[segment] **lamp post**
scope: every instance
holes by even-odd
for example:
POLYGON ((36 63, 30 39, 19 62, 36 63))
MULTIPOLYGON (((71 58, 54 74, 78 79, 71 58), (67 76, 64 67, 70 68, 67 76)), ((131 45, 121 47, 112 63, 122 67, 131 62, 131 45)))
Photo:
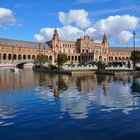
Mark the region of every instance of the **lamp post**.
POLYGON ((39 56, 40 54, 41 44, 39 42, 39 56))
POLYGON ((134 54, 133 61, 133 70, 135 70, 135 64, 136 60, 135 55, 135 40, 136 34, 134 30, 132 34, 133 34, 133 50, 134 54))
POLYGON ((45 55, 45 45, 44 47, 44 57, 45 55))

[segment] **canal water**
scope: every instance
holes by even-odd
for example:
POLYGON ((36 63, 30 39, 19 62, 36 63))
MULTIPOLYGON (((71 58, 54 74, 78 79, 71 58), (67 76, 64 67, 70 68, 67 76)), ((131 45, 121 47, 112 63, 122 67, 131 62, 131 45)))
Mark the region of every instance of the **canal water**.
POLYGON ((109 76, 105 75, 83 76, 54 75, 40 73, 36 73, 28 69, 15 73, 10 72, 8 69, 1 69, 0 72, 0 140, 73 140, 125 140, 123 139, 132 140, 139 140, 140 138, 140 78, 132 76, 109 76))

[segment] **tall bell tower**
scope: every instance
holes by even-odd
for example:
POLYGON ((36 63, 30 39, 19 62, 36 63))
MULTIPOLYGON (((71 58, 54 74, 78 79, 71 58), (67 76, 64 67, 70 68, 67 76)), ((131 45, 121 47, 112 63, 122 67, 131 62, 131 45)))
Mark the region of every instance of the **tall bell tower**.
POLYGON ((58 52, 59 54, 61 52, 60 47, 60 40, 58 32, 56 28, 55 28, 52 39, 51 43, 52 41, 52 48, 54 57, 53 58, 53 63, 56 63, 57 59, 58 52))
POLYGON ((101 50, 105 53, 108 53, 109 45, 107 37, 105 33, 104 32, 102 43, 102 49, 104 50, 101 50))
POLYGON ((57 29, 55 28, 53 35, 53 40, 58 41, 59 41, 59 37, 57 29))
POLYGON ((102 57, 104 62, 107 63, 109 59, 108 57, 109 49, 109 45, 107 37, 105 33, 104 32, 102 43, 102 57))
POLYGON ((52 42, 53 51, 58 52, 59 51, 60 41, 60 40, 57 29, 55 28, 53 35, 52 42))

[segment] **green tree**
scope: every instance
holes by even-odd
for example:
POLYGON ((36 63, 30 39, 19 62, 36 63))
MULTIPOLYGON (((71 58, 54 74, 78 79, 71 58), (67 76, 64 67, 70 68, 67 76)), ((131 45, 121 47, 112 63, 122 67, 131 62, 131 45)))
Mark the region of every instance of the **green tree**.
POLYGON ((57 57, 57 63, 58 67, 60 67, 65 63, 68 61, 67 55, 63 53, 59 53, 57 57))
POLYGON ((135 63, 136 63, 140 62, 140 51, 132 51, 131 54, 131 58, 133 62, 134 60, 135 58, 135 63))
POLYGON ((35 64, 38 65, 42 66, 44 63, 48 61, 48 59, 45 55, 41 54, 39 56, 38 54, 36 61, 35 59, 35 64))

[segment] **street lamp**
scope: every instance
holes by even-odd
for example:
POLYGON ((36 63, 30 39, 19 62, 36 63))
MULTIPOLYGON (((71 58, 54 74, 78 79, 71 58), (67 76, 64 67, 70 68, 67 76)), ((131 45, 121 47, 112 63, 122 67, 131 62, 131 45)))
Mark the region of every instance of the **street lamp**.
POLYGON ((39 42, 39 56, 40 54, 41 44, 39 42))
POLYGON ((134 30, 132 34, 133 34, 133 50, 134 54, 133 61, 133 70, 135 70, 135 60, 136 62, 135 58, 136 60, 135 55, 135 42, 136 32, 134 30))
POLYGON ((44 57, 45 55, 45 47, 47 46, 44 46, 44 57))

